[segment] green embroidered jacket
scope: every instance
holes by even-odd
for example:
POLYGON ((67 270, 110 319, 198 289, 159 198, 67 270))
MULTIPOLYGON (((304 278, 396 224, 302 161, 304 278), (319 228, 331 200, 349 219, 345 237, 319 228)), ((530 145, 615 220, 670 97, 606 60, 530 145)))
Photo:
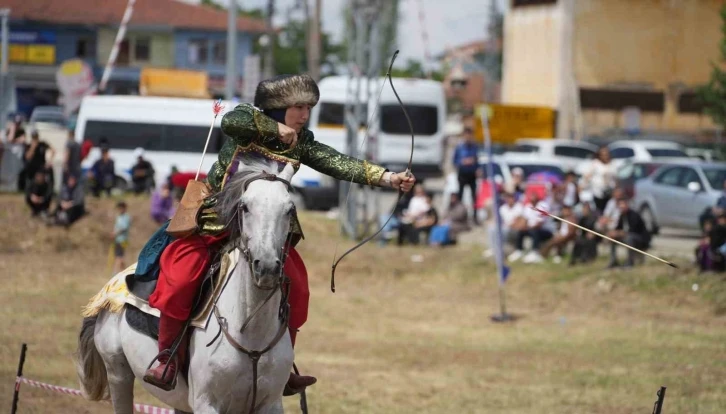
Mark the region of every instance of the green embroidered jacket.
MULTIPOLYGON (((238 155, 245 152, 255 152, 268 158, 292 164, 296 171, 304 164, 322 173, 337 179, 367 185, 377 185, 386 169, 380 166, 342 154, 325 144, 315 141, 313 133, 306 128, 299 134, 297 145, 291 149, 279 139, 277 122, 250 104, 241 104, 223 116, 221 125, 223 133, 231 138, 223 146, 215 163, 209 172, 207 181, 214 194, 221 190, 224 185, 233 162, 238 155)), ((205 233, 219 233, 225 226, 217 221, 213 208, 216 203, 215 197, 211 197, 205 205, 206 210, 202 212, 200 223, 205 233)), ((297 236, 294 245, 304 236, 297 218, 293 218, 290 231, 297 236)))
POLYGON ((316 141, 312 132, 304 128, 298 138, 297 146, 291 149, 279 139, 277 122, 249 104, 241 104, 223 116, 222 131, 231 138, 221 149, 218 159, 209 172, 207 180, 214 192, 219 191, 223 186, 231 163, 240 152, 256 152, 269 158, 293 164, 296 170, 302 164, 337 179, 367 185, 377 185, 384 172, 385 168, 340 153, 331 147, 316 141))

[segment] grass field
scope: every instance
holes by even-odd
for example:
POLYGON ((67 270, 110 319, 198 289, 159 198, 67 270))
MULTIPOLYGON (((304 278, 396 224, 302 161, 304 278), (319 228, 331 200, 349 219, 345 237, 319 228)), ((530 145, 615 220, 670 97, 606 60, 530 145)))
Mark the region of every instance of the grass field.
MULTIPOLYGON (((726 279, 718 276, 698 276, 688 263, 678 263, 686 269, 676 270, 651 262, 635 271, 604 271, 604 263, 573 269, 555 265, 515 266, 507 286, 508 307, 520 319, 508 325, 493 324, 488 317, 499 309, 495 267, 481 259, 481 250, 467 245, 443 250, 390 247, 382 250, 371 243, 345 259, 337 270, 337 294, 329 291, 330 264, 336 244, 340 253, 353 244, 338 237, 336 223, 316 214, 302 214, 301 219, 307 238, 299 247, 309 269, 312 296, 309 319, 298 336, 297 362, 302 371, 318 376, 319 382, 307 393, 312 413, 651 413, 656 391, 662 384, 668 387, 664 413, 725 413, 726 404, 726 279), (412 262, 411 255, 423 254, 423 262, 412 262)), ((24 375, 40 381, 78 388, 71 359, 80 322, 79 309, 107 280, 108 241, 114 215, 111 200, 89 201, 92 213, 69 232, 31 221, 18 196, 0 196, 0 303, 0 410, 9 410, 20 343, 27 342, 30 347, 24 375)), ((19 413, 110 413, 110 405, 23 387, 19 413)), ((130 253, 134 257, 156 227, 146 216, 147 199, 129 199, 134 223, 130 253)), ((296 398, 285 401, 288 412, 298 412, 296 398)), ((141 390, 136 401, 159 404, 141 390)))

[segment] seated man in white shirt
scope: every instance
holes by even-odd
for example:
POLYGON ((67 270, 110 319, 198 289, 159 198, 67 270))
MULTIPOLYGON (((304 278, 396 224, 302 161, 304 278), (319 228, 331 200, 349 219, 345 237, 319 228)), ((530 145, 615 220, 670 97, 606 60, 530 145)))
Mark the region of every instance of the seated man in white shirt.
MULTIPOLYGON (((502 243, 512 242, 517 230, 517 221, 521 219, 524 211, 524 207, 521 203, 517 201, 513 193, 506 192, 501 195, 504 202, 499 208, 499 215, 501 220, 502 238, 502 243)), ((492 221, 488 226, 489 244, 490 248, 484 252, 484 257, 491 257, 494 253, 493 247, 497 242, 497 233, 496 223, 492 221)))
POLYGON ((606 204, 602 215, 598 221, 597 226, 597 231, 604 233, 614 230, 618 223, 620 216, 620 211, 617 206, 617 200, 625 197, 625 193, 623 189, 618 187, 613 190, 612 196, 606 204))
POLYGON ((508 261, 513 262, 519 260, 524 256, 523 262, 528 263, 539 263, 544 260, 539 251, 543 244, 553 236, 554 228, 554 224, 551 218, 536 211, 532 206, 545 211, 550 211, 550 206, 546 201, 540 200, 538 194, 532 192, 531 199, 531 203, 524 208, 523 216, 526 221, 526 225, 524 229, 518 231, 515 246, 516 250, 508 256, 508 261), (523 252, 524 248, 524 239, 529 236, 532 240, 532 249, 525 257, 523 252))

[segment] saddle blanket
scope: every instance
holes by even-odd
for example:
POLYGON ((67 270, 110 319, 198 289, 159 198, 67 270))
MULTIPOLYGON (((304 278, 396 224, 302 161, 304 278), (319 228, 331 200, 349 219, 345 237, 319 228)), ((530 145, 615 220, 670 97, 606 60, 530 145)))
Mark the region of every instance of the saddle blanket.
MULTIPOLYGON (((135 307, 147 314, 160 317, 160 311, 150 306, 147 301, 136 296, 130 292, 126 283, 126 277, 135 273, 137 262, 111 278, 106 284, 89 302, 83 309, 82 317, 95 317, 103 310, 119 314, 127 304, 135 307)), ((193 313, 191 325, 205 330, 212 314, 213 304, 221 292, 229 276, 236 266, 240 258, 239 250, 234 249, 222 256, 219 271, 216 278, 212 282, 211 289, 208 289, 199 306, 193 313)))

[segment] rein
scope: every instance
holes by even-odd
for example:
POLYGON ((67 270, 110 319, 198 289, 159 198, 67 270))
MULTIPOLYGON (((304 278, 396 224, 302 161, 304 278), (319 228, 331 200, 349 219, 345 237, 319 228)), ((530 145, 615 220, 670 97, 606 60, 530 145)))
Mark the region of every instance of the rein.
MULTIPOLYGON (((207 344, 209 348, 223 333, 227 340, 234 348, 248 356, 252 363, 253 371, 252 399, 249 412, 253 414, 255 410, 257 395, 258 369, 258 363, 261 357, 277 345, 288 329, 289 319, 289 307, 288 300, 290 279, 284 274, 283 268, 288 256, 291 243, 292 236, 289 232, 281 252, 280 269, 276 282, 273 287, 264 287, 254 284, 258 289, 269 290, 269 294, 247 317, 243 323, 239 333, 242 335, 253 319, 268 303, 279 289, 281 296, 278 317, 280 321, 280 327, 271 342, 261 350, 248 349, 238 342, 229 332, 227 319, 221 314, 215 301, 213 312, 220 328, 218 334, 207 344)), ((238 248, 247 262, 251 277, 256 276, 252 266, 253 258, 251 251, 248 246, 248 240, 244 233, 244 222, 243 215, 237 213, 240 235, 238 248)), ((244 186, 245 192, 250 183, 257 180, 276 181, 282 182, 290 192, 291 186, 290 182, 270 173, 262 172, 249 180, 244 186)))

